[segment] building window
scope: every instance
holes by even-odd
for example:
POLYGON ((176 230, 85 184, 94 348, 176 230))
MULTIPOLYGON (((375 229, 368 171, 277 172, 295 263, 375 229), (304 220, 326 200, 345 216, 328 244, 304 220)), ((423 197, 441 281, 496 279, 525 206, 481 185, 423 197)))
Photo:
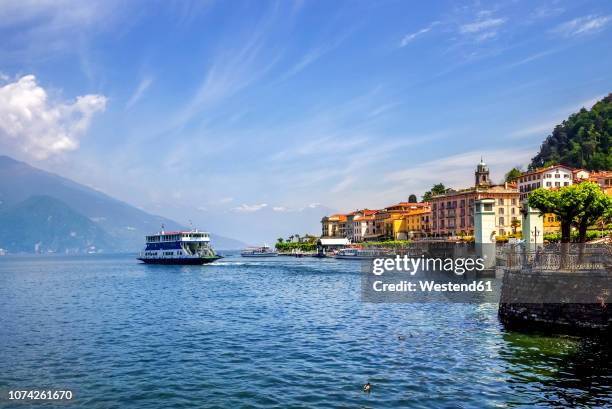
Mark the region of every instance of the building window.
POLYGON ((499 208, 498 211, 499 214, 502 215, 504 214, 504 208, 499 208))
POLYGON ((504 221, 504 217, 500 217, 499 220, 499 226, 503 226, 505 225, 504 221))
POLYGON ((504 200, 505 199, 501 198, 499 200, 499 205, 502 206, 504 205, 504 200))
POLYGON ((552 187, 552 182, 546 182, 546 186, 548 187, 552 187))
POLYGON ((515 206, 516 204, 516 198, 512 198, 512 205, 515 206))
POLYGON ((564 186, 568 186, 569 184, 569 182, 564 182, 564 186))

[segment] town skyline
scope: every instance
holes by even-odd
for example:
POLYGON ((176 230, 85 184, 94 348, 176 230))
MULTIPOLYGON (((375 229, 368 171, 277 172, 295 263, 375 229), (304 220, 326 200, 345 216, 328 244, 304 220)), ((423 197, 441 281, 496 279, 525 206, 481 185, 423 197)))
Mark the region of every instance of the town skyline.
POLYGON ((607 51, 612 35, 612 5, 593 1, 462 3, 432 5, 302 2, 256 3, 185 2, 149 10, 140 3, 59 1, 9 3, 0 6, 0 29, 6 39, 0 47, 0 152, 94 188, 143 209, 188 224, 189 220, 208 230, 254 243, 290 234, 318 233, 320 218, 331 210, 348 211, 356 207, 379 208, 421 194, 438 181, 457 189, 471 184, 473 166, 483 157, 496 184, 514 165, 526 166, 552 128, 582 107, 588 108, 612 89, 612 56, 607 51), (559 64, 571 60, 598 61, 594 64, 559 64))

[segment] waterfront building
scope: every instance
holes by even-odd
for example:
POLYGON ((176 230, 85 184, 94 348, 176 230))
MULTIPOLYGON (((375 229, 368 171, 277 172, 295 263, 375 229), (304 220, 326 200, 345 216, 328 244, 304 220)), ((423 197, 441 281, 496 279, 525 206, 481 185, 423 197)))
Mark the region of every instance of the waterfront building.
MULTIPOLYGON (((400 202, 400 203, 387 207, 380 213, 380 217, 376 220, 380 234, 382 239, 403 240, 407 239, 410 234, 409 224, 416 226, 417 217, 422 217, 428 220, 431 209, 429 203, 420 203, 400 202), (410 218, 411 214, 414 217, 410 218)), ((414 230, 413 235, 417 232, 414 230)), ((422 235, 420 231, 418 234, 422 235)))
POLYGON ((612 187, 612 171, 608 170, 604 170, 606 171, 601 171, 591 172, 588 178, 588 180, 598 184, 601 188, 601 189, 605 191, 609 191, 612 187))
MULTIPOLYGON (((362 242, 377 237, 375 221, 376 210, 365 209, 356 211, 352 219, 352 226, 348 237, 353 242, 362 242)), ((347 226, 349 219, 347 216, 347 226)))
POLYGON ((431 220, 431 207, 430 206, 417 209, 405 216, 405 228, 407 232, 409 238, 420 237, 425 237, 429 236, 430 232, 431 220))
POLYGON ((322 237, 330 237, 345 238, 347 237, 346 226, 347 216, 344 214, 333 214, 335 215, 327 216, 323 217, 321 221, 322 227, 322 237))
MULTIPOLYGON (((518 183, 521 201, 528 198, 529 192, 538 188, 543 188, 547 189, 556 188, 572 185, 574 180, 574 169, 563 165, 555 165, 538 169, 522 173, 518 179, 518 183)), ((576 175, 577 178, 584 177, 586 171, 581 170, 576 175)))
POLYGON ((576 183, 589 179, 590 175, 590 172, 584 169, 573 169, 572 173, 573 175, 573 182, 576 183))
POLYGON ((500 185, 494 185, 491 181, 488 166, 481 160, 475 170, 475 186, 459 190, 451 190, 443 194, 434 196, 431 201, 431 236, 440 237, 466 235, 470 236, 474 234, 474 201, 484 199, 494 199, 495 225, 497 235, 501 236, 513 233, 513 224, 520 220, 520 214, 519 191, 515 184, 507 183, 500 185))
MULTIPOLYGON (((526 200, 530 192, 537 188, 554 189, 571 185, 588 179, 590 173, 583 169, 575 169, 562 165, 553 165, 543 168, 535 169, 535 170, 522 173, 518 180, 521 197, 521 201, 526 200)), ((543 223, 544 233, 554 233, 560 231, 560 221, 559 217, 551 213, 546 213, 543 218, 543 223)))

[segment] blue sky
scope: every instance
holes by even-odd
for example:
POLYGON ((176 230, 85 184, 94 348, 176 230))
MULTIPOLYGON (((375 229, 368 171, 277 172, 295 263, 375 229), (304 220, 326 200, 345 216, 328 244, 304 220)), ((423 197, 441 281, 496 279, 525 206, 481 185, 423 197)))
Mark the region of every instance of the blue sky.
POLYGON ((27 1, 0 3, 0 151, 83 183, 150 211, 253 243, 293 233, 319 232, 318 218, 327 211, 382 207, 422 192, 438 181, 459 189, 472 183, 474 166, 482 155, 498 181, 510 167, 527 163, 556 122, 612 91, 612 3, 605 1, 408 2, 404 1, 298 1, 294 2, 232 1, 121 2, 27 1))

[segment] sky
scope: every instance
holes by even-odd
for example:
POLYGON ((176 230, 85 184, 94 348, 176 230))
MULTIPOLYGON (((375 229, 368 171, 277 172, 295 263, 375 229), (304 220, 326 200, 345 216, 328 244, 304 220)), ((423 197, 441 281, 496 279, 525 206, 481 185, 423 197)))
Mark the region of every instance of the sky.
POLYGON ((117 1, 24 0, 0 3, 0 152, 64 176, 151 212, 253 244, 291 234, 320 233, 320 217, 329 212, 382 207, 405 200, 412 192, 419 196, 436 182, 460 189, 473 183, 473 171, 482 156, 491 169, 493 181, 500 181, 509 168, 526 165, 554 126, 570 114, 612 92, 612 3, 608 1, 446 1, 424 2, 390 1, 117 1))

